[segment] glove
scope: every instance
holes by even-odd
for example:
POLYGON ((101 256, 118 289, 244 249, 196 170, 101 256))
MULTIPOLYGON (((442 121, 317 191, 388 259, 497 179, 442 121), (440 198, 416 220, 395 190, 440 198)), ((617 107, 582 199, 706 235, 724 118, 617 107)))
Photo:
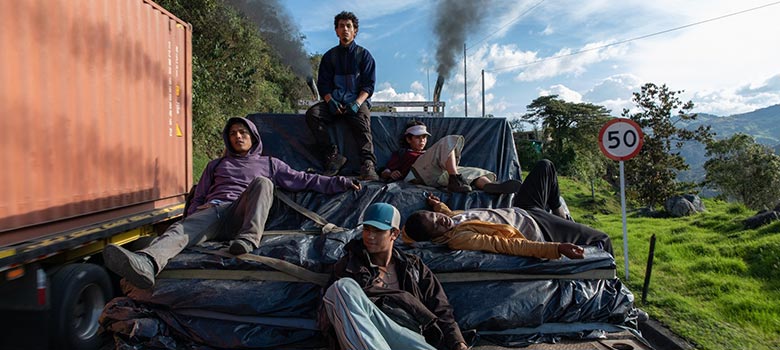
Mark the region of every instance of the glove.
POLYGON ((329 112, 333 115, 342 114, 343 112, 344 106, 333 98, 332 97, 328 103, 329 112))
POLYGON ((361 104, 360 104, 356 101, 355 101, 350 104, 349 105, 349 110, 351 113, 356 115, 358 112, 360 108, 361 104))

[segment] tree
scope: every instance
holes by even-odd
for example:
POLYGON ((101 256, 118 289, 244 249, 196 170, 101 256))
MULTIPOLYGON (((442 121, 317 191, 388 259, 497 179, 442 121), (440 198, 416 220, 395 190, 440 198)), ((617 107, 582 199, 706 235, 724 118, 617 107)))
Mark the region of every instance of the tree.
POLYGON ((771 148, 756 143, 752 137, 744 134, 738 133, 727 139, 709 142, 706 146, 706 156, 710 157, 703 166, 707 173, 705 183, 713 187, 729 198, 739 201, 750 208, 758 210, 774 207, 780 199, 780 156, 776 155, 771 148))
POLYGON ((688 166, 678 152, 672 152, 673 141, 678 150, 684 142, 692 140, 706 142, 714 136, 710 131, 710 126, 701 126, 694 130, 687 130, 677 124, 697 119, 696 114, 690 113, 694 106, 693 101, 683 102, 677 97, 684 91, 671 91, 666 85, 658 86, 652 83, 646 83, 639 92, 635 92, 632 99, 638 112, 634 113, 625 108, 621 115, 636 122, 642 127, 644 134, 644 146, 636 157, 625 163, 627 195, 652 209, 678 192, 676 177, 679 171, 687 170, 688 166))
POLYGON ((305 82, 292 71, 262 37, 257 25, 223 0, 156 0, 159 4, 182 19, 192 24, 193 80, 193 139, 195 158, 212 158, 220 155, 224 146, 220 132, 227 118, 257 112, 293 112, 298 101, 306 91, 305 82))
POLYGON ((610 118, 608 110, 602 106, 585 103, 572 103, 559 99, 557 95, 537 97, 527 108, 529 112, 521 117, 525 120, 542 120, 543 138, 547 141, 544 146, 542 156, 554 162, 558 171, 562 174, 587 179, 593 178, 604 171, 606 159, 600 156, 597 146, 598 142, 597 138, 600 127, 610 118))

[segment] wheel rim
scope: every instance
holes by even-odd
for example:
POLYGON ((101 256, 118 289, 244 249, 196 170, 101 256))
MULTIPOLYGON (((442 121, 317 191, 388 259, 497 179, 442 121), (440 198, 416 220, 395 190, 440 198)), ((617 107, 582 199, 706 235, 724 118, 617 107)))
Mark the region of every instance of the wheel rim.
POLYGON ((105 304, 105 297, 99 285, 95 284, 89 284, 84 287, 79 294, 78 300, 74 306, 73 319, 73 329, 77 337, 81 339, 89 339, 95 336, 99 328, 98 320, 105 304))

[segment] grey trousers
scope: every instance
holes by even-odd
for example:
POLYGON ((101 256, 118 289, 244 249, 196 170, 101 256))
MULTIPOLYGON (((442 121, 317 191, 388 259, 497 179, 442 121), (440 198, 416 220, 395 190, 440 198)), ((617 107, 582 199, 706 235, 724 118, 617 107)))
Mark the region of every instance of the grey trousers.
POLYGON ((423 336, 396 323, 374 305, 356 282, 350 278, 341 278, 329 287, 323 297, 323 301, 328 318, 333 325, 339 342, 342 348, 348 350, 392 350, 436 350, 433 346, 427 343, 423 336))
POLYGON ((252 243, 255 248, 259 245, 270 208, 273 202, 273 183, 268 178, 259 177, 254 179, 236 201, 229 203, 225 203, 201 210, 170 226, 162 235, 158 237, 147 247, 137 252, 146 254, 153 259, 158 271, 162 270, 169 260, 186 248, 210 240, 219 240, 244 239, 252 243))

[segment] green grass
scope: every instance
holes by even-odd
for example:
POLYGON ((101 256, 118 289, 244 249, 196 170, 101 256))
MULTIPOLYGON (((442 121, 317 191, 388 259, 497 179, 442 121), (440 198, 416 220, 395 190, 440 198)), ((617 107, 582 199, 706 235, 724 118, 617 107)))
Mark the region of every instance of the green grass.
MULTIPOLYGON (((701 349, 715 350, 726 349, 780 349, 780 221, 754 230, 745 230, 740 221, 755 214, 741 205, 705 199, 706 212, 685 218, 656 218, 640 217, 630 211, 627 219, 629 250, 629 278, 627 284, 634 293, 637 305, 701 349), (651 235, 656 235, 656 251, 647 300, 644 304, 641 299, 651 235)), ((595 201, 591 196, 590 185, 561 178, 561 190, 576 220, 609 233, 613 241, 618 274, 624 281, 623 236, 619 197, 603 184, 597 184, 595 201)))

